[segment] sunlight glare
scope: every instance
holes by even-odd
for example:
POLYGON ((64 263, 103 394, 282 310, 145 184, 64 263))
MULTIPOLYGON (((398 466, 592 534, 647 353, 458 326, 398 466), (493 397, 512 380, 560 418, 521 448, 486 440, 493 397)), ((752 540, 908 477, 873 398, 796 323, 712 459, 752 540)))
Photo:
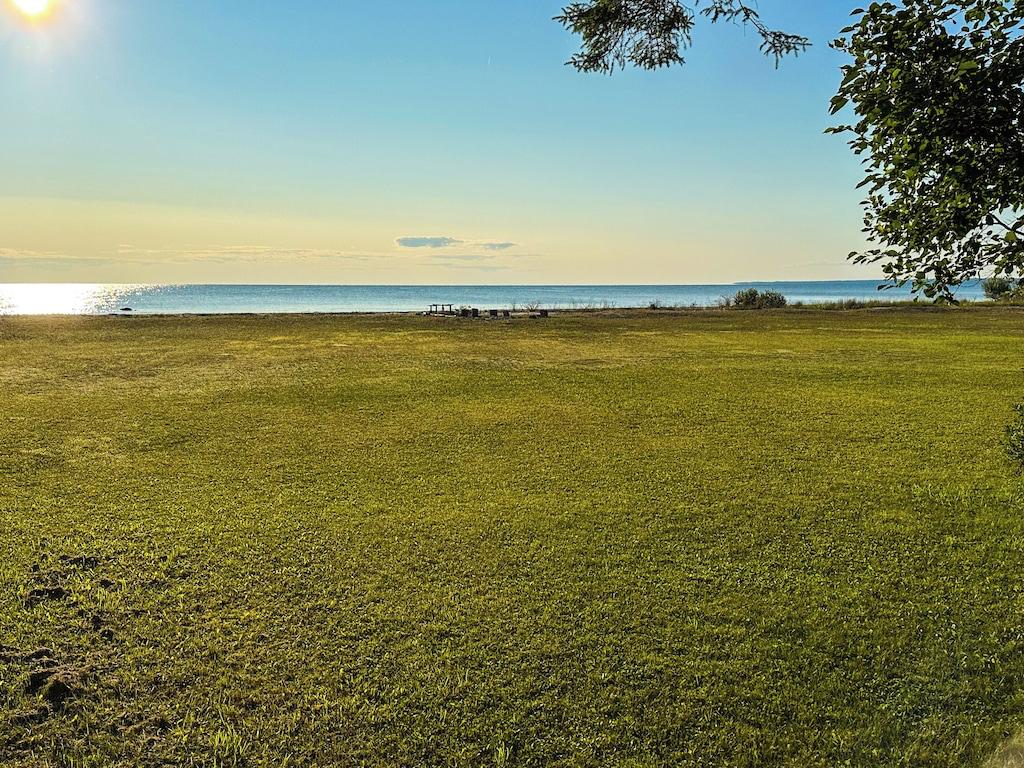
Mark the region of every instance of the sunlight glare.
POLYGON ((17 10, 30 19, 39 19, 47 15, 52 10, 53 4, 53 0, 10 0, 17 10))
POLYGON ((110 287, 98 284, 8 284, 0 286, 0 315, 11 314, 80 314, 92 312, 104 304, 110 287))

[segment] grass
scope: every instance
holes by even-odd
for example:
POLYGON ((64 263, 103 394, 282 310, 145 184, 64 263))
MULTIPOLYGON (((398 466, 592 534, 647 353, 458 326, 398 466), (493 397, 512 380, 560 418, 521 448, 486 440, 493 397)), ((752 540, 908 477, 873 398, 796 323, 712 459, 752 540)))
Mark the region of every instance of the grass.
POLYGON ((1021 481, 1001 453, 1003 427, 1024 390, 1024 315, 1010 308, 931 311, 609 313, 490 323, 407 317, 0 318, 0 764, 7 766, 459 766, 979 766, 1024 724, 1024 509, 1021 481))

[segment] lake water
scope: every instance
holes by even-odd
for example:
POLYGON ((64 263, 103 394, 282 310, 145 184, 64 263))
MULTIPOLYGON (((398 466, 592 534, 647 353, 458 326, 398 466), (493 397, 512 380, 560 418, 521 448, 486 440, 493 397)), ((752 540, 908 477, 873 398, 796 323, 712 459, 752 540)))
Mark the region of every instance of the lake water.
MULTIPOLYGON (((155 314, 355 312, 425 311, 432 302, 492 309, 538 307, 555 309, 645 307, 656 302, 664 306, 715 306, 723 296, 730 296, 746 286, 781 291, 790 302, 819 303, 850 299, 899 301, 912 297, 909 288, 878 291, 879 281, 814 281, 687 285, 407 286, 381 285, 124 285, 102 284, 0 284, 0 314, 108 314, 129 307, 136 313, 155 314)), ((958 293, 960 299, 981 300, 984 296, 979 283, 965 284, 958 293)))

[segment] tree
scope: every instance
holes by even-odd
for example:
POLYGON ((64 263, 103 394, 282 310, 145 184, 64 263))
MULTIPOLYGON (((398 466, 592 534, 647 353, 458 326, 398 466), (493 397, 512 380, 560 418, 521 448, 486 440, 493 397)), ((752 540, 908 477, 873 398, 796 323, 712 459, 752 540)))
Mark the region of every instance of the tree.
POLYGON ((864 230, 878 247, 851 257, 858 262, 881 262, 884 273, 897 284, 909 283, 927 296, 951 299, 954 286, 988 272, 1008 276, 1020 274, 1024 260, 1024 0, 906 0, 901 4, 873 2, 833 45, 853 58, 831 107, 835 114, 851 102, 858 121, 830 129, 837 133, 852 133, 852 150, 865 157, 866 187, 864 230))
POLYGON ((555 20, 582 39, 582 49, 568 63, 580 71, 610 73, 630 65, 646 69, 654 69, 685 63, 681 51, 691 45, 693 32, 700 16, 714 23, 725 21, 745 24, 754 28, 761 39, 761 49, 778 62, 785 55, 799 53, 811 45, 806 37, 768 28, 755 8, 741 0, 693 0, 692 6, 677 0, 589 0, 568 5, 555 20))
MULTIPOLYGON (((832 45, 852 57, 832 105, 833 115, 851 107, 858 120, 829 130, 852 134, 851 148, 865 159, 866 179, 864 231, 876 247, 849 256, 856 262, 878 262, 894 284, 906 284, 932 298, 952 299, 956 284, 986 274, 1020 276, 1024 268, 1024 0, 904 0, 900 3, 876 2, 854 12, 855 20, 832 45)), ((582 50, 568 62, 581 71, 610 72, 629 65, 652 69, 681 63, 699 18, 743 23, 756 28, 763 50, 776 59, 808 48, 808 39, 767 27, 756 10, 740 0, 695 0, 689 5, 677 0, 589 0, 568 5, 556 19, 582 38, 582 50)))

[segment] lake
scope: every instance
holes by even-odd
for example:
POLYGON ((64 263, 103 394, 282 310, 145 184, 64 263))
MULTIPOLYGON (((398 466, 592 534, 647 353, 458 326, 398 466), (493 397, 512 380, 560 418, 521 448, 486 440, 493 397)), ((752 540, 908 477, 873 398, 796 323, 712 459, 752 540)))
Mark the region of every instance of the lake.
MULTIPOLYGON (((0 284, 0 314, 108 314, 129 307, 135 312, 149 314, 395 312, 424 311, 433 303, 473 306, 481 309, 538 307, 558 309, 646 307, 654 303, 668 307, 716 306, 723 296, 730 296, 746 286, 781 291, 791 302, 820 303, 849 299, 896 301, 912 298, 909 288, 878 291, 879 280, 769 282, 693 285, 489 285, 485 286, 311 285, 184 285, 44 284, 0 284)), ((961 299, 980 300, 985 298, 979 282, 964 285, 957 294, 961 299)))

